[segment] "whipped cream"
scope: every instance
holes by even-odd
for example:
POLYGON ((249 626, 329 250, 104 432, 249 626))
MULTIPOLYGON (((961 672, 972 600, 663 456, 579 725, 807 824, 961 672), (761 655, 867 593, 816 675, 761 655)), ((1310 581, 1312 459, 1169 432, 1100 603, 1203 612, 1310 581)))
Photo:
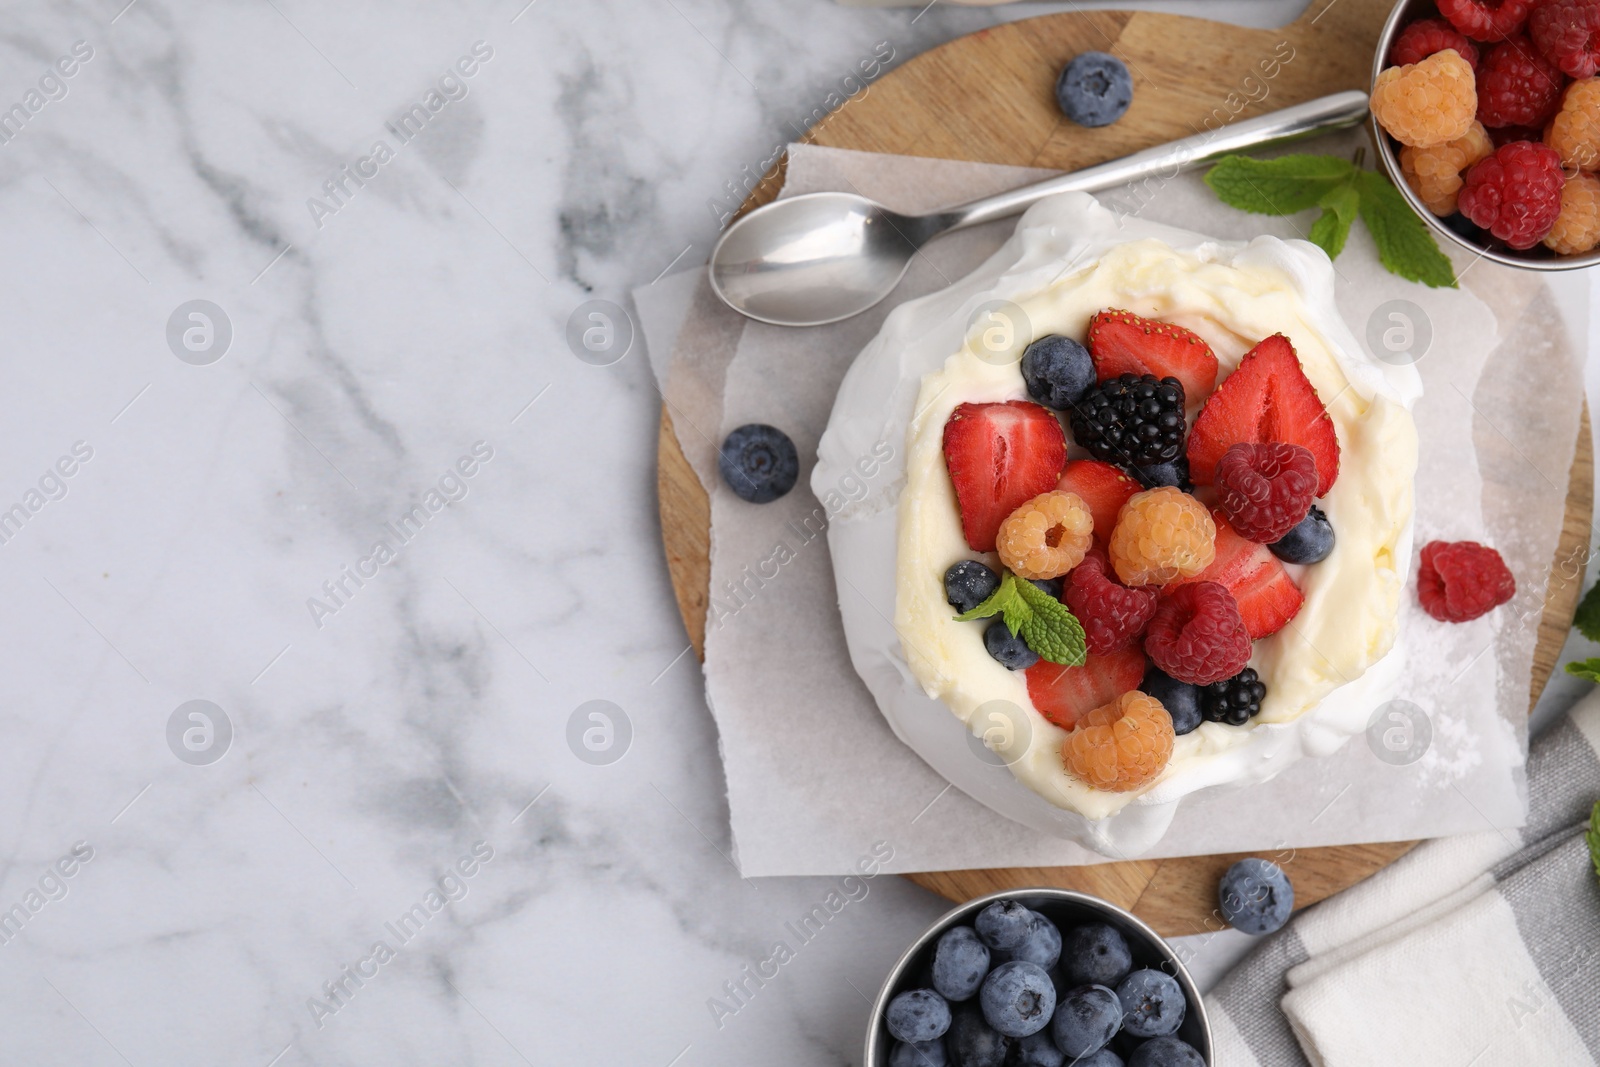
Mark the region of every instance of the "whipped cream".
POLYGON ((846 635, 853 662, 897 735, 962 790, 1017 821, 1116 855, 1141 851, 1160 839, 1180 797, 1207 786, 1265 781, 1300 757, 1329 754, 1365 727, 1370 710, 1392 694, 1403 662, 1396 623, 1401 586, 1409 564, 1416 434, 1410 411, 1422 389, 1414 369, 1370 360, 1334 309, 1332 264, 1313 244, 1262 237, 1245 244, 1217 241, 1143 220, 1121 220, 1085 194, 1066 194, 1034 205, 1005 246, 966 279, 897 308, 853 365, 841 387, 811 482, 820 494, 880 442, 903 445, 872 493, 837 515, 829 531, 846 635), (1322 564, 1293 570, 1307 601, 1286 630, 1256 643, 1252 663, 1269 689, 1261 714, 1248 728, 1206 723, 1178 739, 1164 773, 1138 791, 1115 794, 1090 788, 1066 771, 1059 756, 1062 731, 1036 713, 1022 673, 1008 671, 985 652, 981 625, 956 623, 943 591, 943 572, 957 559, 970 558, 942 451, 942 428, 957 404, 1027 398, 1016 362, 1028 340, 1053 333, 1083 338, 1090 315, 1109 306, 1187 326, 1211 343, 1225 377, 1262 337, 1287 334, 1334 424, 1341 448, 1340 475, 1321 504, 1337 532, 1336 548, 1322 564), (981 312, 997 300, 1021 309, 1026 332, 997 359, 992 319, 981 312), (980 759, 968 741, 992 727, 994 700, 1015 706, 1013 729, 988 732, 1000 759, 980 759))

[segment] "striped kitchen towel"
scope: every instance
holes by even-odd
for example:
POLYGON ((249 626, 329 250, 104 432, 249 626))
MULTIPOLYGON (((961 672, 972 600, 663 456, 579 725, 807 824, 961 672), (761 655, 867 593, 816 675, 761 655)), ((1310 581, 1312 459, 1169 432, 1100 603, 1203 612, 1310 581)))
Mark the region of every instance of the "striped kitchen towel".
POLYGON ((1351 1067, 1382 1063, 1473 1065, 1600 1064, 1600 885, 1583 836, 1593 804, 1600 798, 1600 693, 1598 689, 1532 743, 1528 764, 1530 811, 1526 827, 1429 841, 1363 883, 1297 915, 1285 929, 1270 937, 1223 979, 1206 1001, 1217 1048, 1215 1062, 1230 1067, 1351 1067))

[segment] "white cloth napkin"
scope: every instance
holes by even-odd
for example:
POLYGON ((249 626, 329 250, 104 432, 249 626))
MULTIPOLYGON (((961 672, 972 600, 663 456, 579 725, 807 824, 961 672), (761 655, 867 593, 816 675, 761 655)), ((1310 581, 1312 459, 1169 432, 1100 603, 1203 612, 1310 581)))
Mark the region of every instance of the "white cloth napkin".
POLYGON ((1217 1046, 1216 1061, 1234 1067, 1273 1067, 1309 1063, 1318 1067, 1363 1067, 1376 1063, 1512 1065, 1600 1063, 1600 886, 1583 835, 1592 805, 1600 798, 1600 697, 1597 691, 1532 743, 1529 759, 1530 816, 1526 827, 1429 841, 1371 879, 1301 914, 1230 973, 1206 1000, 1217 1046))

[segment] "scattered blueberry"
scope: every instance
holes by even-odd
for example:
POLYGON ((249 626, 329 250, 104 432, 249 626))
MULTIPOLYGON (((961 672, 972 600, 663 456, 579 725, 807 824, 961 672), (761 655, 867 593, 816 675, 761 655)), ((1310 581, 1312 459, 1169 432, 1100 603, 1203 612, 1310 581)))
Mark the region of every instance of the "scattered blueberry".
POLYGON ((898 1040, 910 1043, 922 1043, 936 1040, 944 1035, 951 1023, 951 1013, 947 1002, 932 989, 915 989, 900 993, 891 1000, 885 1012, 885 1020, 889 1033, 898 1040))
POLYGON ((1002 618, 996 617, 985 630, 984 641, 989 654, 1009 670, 1025 670, 1038 662, 1040 657, 1025 642, 1019 635, 1013 634, 1002 618))
POLYGON ((1174 461, 1130 469, 1132 474, 1146 489, 1166 486, 1175 487, 1187 492, 1192 492, 1194 487, 1190 477, 1188 461, 1186 456, 1181 456, 1174 461))
POLYGON ((938 940, 932 963, 932 984, 934 989, 949 1001, 956 1002, 968 1000, 976 994, 990 966, 990 950, 980 940, 971 927, 955 926, 946 931, 938 940))
POLYGON ((1315 564, 1327 558, 1335 545, 1335 534, 1323 510, 1313 504, 1305 519, 1289 531, 1283 538, 1269 546, 1270 550, 1285 562, 1301 564, 1315 564))
POLYGON ((956 1007, 946 1042, 947 1048, 956 1067, 1004 1067, 1012 1044, 1011 1040, 990 1027, 977 1004, 963 1004, 956 1007))
POLYGON ((1054 598, 1059 600, 1063 591, 1063 579, 1058 577, 1047 579, 1030 579, 1031 583, 1054 598))
POLYGON ((1115 989, 1123 1011, 1123 1029, 1131 1035, 1143 1038, 1162 1036, 1175 1033, 1183 1021, 1186 1011, 1186 1001, 1181 986, 1174 978, 1159 970, 1143 969, 1129 974, 1115 989))
POLYGON ((1015 1067, 1068 1067, 1066 1057, 1055 1045, 1050 1036, 1048 1030, 1042 1030, 1019 1040, 1016 1046, 1016 1051, 1012 1061, 1015 1067))
POLYGON ((1038 1032, 1048 1025, 1056 1006, 1055 991, 1048 975, 1042 967, 1023 961, 1011 961, 998 966, 986 977, 980 991, 979 1002, 985 1019, 991 1027, 1004 1036, 1018 1038, 1038 1032))
POLYGON ((739 497, 753 503, 767 503, 782 497, 793 488, 798 478, 799 464, 796 448, 790 438, 780 430, 766 424, 747 424, 734 429, 725 440, 719 455, 719 469, 722 477, 739 497))
POLYGON ((1030 931, 1033 912, 1017 901, 1002 899, 989 904, 977 916, 974 922, 975 932, 984 944, 993 949, 1008 951, 1015 949, 1027 938, 1030 931))
POLYGON ((1051 1032, 1056 1046, 1068 1057, 1086 1056, 1105 1047, 1121 1026, 1123 1013, 1118 994, 1111 989, 1100 985, 1085 985, 1070 990, 1060 1001, 1051 1025, 1051 1032))
POLYGON ((1294 893, 1292 885, 1282 869, 1270 861, 1253 857, 1238 861, 1225 872, 1219 886, 1219 902, 1222 915, 1234 928, 1251 935, 1263 935, 1280 929, 1288 920, 1293 909, 1294 893))
POLYGON ((1037 913, 1033 913, 1028 932, 1023 942, 1007 954, 1008 958, 1033 963, 1048 971, 1055 967, 1061 955, 1062 939, 1058 928, 1048 919, 1037 913))
POLYGON ((1127 67, 1117 58, 1107 53, 1091 51, 1079 55, 1066 65, 1057 80, 1055 91, 1057 102, 1067 117, 1084 126, 1093 127, 1105 126, 1121 118, 1132 102, 1133 82, 1127 67))
POLYGON ((1022 357, 1021 369, 1030 397, 1047 408, 1063 411, 1070 409, 1097 380, 1097 373, 1087 349, 1077 341, 1060 335, 1048 335, 1029 344, 1022 357))
POLYGON ((1207 1067, 1201 1054, 1187 1043, 1175 1037, 1164 1036, 1152 1039, 1139 1046, 1133 1053, 1126 1067, 1207 1067))
POLYGON ((1104 923, 1091 923, 1072 928, 1064 938, 1061 968, 1065 977, 1073 986, 1095 984, 1114 988, 1132 969, 1132 956, 1126 940, 1118 930, 1104 923))
POLYGON ((954 564, 945 572, 944 583, 948 602, 960 613, 965 613, 975 608, 995 592, 1001 582, 999 576, 987 566, 976 560, 964 559, 954 564))
POLYGON ((1250 719, 1260 712, 1267 688, 1255 670, 1247 667, 1235 676, 1206 685, 1200 689, 1201 713, 1206 720, 1237 726, 1247 725, 1250 719))
POLYGON ((1125 1067, 1124 1060, 1110 1048, 1106 1048, 1071 1062, 1070 1067, 1125 1067))
POLYGON ((1160 701, 1171 717, 1175 734, 1184 735, 1194 730, 1202 721, 1200 690, 1197 686, 1174 679, 1152 664, 1147 669, 1140 690, 1160 701))
POLYGON ((948 1061, 945 1045, 943 1041, 936 1039, 931 1041, 915 1044, 897 1042, 892 1048, 889 1059, 889 1067, 947 1067, 948 1061))

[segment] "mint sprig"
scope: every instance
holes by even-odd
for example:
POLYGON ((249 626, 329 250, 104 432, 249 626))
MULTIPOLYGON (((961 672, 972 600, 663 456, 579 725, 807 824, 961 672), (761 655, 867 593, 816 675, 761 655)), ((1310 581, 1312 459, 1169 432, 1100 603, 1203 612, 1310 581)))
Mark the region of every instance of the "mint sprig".
POLYGON ((1597 877, 1600 878, 1600 801, 1597 801, 1591 813, 1590 821, 1585 836, 1597 877))
POLYGON ((1210 169, 1204 179, 1223 202, 1238 209, 1257 214, 1288 215, 1321 206, 1322 212, 1310 230, 1309 239, 1334 259, 1342 251, 1355 217, 1360 218, 1374 239, 1382 265, 1395 275, 1433 287, 1457 287, 1452 266, 1425 225, 1388 178, 1335 156, 1292 154, 1265 160, 1236 155, 1225 156, 1210 169))
POLYGON ((1086 638, 1081 624, 1065 605, 1031 583, 1006 571, 1000 585, 990 597, 969 611, 956 617, 957 621, 968 621, 1000 615, 1013 635, 1020 636, 1030 649, 1047 661, 1067 666, 1082 666, 1086 659, 1086 638))
POLYGON ((1592 641, 1600 641, 1600 583, 1586 593, 1577 608, 1574 616, 1573 625, 1584 637, 1592 641))
POLYGON ((1570 662, 1565 665, 1564 669, 1567 674, 1594 682, 1600 682, 1600 658, 1591 658, 1585 660, 1570 662))

